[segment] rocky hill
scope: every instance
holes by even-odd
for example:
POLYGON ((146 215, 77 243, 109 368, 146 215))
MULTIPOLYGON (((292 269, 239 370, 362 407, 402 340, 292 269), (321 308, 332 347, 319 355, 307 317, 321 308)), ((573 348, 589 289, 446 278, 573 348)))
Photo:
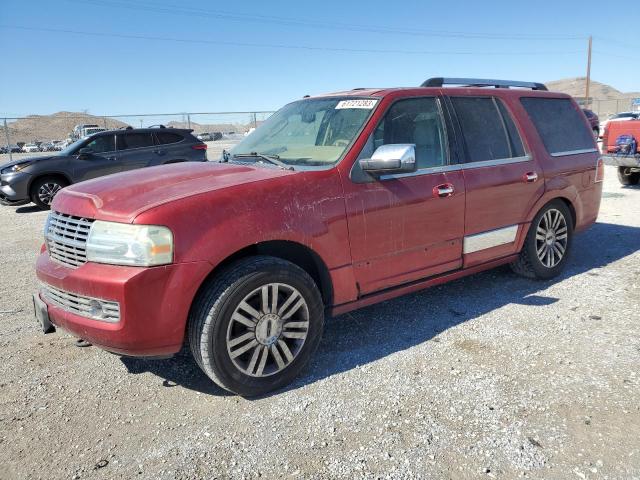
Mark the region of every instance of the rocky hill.
MULTIPOLYGON (((590 96, 595 100, 603 101, 606 100, 622 100, 640 97, 640 92, 622 92, 609 85, 596 81, 592 80, 590 86, 590 96)), ((575 97, 585 97, 586 77, 576 77, 545 82, 550 91, 556 91, 566 93, 575 97)))
MULTIPOLYGON (((16 121, 8 122, 8 126, 11 143, 26 142, 60 140, 66 139, 77 124, 95 124, 103 128, 114 129, 127 126, 127 123, 112 119, 105 119, 93 115, 75 112, 59 112, 51 115, 32 115, 16 121)), ((3 125, 0 125, 0 143, 6 143, 6 138, 3 125)))

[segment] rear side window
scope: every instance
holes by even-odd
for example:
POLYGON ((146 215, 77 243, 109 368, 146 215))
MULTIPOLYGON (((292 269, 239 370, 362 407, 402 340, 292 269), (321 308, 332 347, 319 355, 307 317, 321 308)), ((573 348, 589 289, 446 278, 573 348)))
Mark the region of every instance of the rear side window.
POLYGON ((120 135, 118 139, 118 150, 129 149, 147 147, 153 146, 153 139, 151 133, 127 133, 129 134, 120 135))
POLYGON ((553 155, 563 154, 583 150, 591 150, 595 149, 593 134, 585 122, 584 116, 575 107, 571 99, 544 98, 538 97, 521 97, 521 102, 541 137, 547 151, 553 155))
POLYGON ((472 162, 477 162, 518 157, 525 155, 520 136, 510 115, 500 101, 492 97, 451 97, 451 101, 456 112, 467 153, 467 161, 472 162))
POLYGON ((167 132, 156 132, 156 136, 160 144, 168 144, 180 142, 184 138, 180 135, 175 133, 167 132))

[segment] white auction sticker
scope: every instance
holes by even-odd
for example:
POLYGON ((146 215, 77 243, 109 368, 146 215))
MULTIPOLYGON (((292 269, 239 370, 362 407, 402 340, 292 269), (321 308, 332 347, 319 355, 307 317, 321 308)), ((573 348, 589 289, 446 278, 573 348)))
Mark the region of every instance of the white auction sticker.
POLYGON ((378 100, 370 99, 353 99, 349 100, 342 100, 336 105, 335 109, 372 109, 376 104, 378 100))

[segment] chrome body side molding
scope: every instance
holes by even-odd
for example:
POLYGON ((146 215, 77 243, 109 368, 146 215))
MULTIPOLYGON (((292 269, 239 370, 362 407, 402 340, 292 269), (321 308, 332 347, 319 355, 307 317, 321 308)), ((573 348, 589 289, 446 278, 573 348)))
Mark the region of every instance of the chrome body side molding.
POLYGON ((513 225, 480 233, 467 236, 464 237, 463 246, 463 254, 470 254, 482 250, 514 242, 515 241, 518 229, 518 225, 513 225))

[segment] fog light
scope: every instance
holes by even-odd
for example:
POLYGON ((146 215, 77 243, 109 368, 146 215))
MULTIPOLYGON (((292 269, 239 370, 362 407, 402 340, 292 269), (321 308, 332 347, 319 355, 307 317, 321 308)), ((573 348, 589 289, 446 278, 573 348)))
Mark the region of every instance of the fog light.
POLYGON ((105 312, 102 304, 103 303, 98 300, 94 299, 91 299, 89 303, 90 310, 88 312, 91 317, 98 319, 104 318, 105 316, 105 312))

